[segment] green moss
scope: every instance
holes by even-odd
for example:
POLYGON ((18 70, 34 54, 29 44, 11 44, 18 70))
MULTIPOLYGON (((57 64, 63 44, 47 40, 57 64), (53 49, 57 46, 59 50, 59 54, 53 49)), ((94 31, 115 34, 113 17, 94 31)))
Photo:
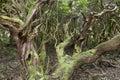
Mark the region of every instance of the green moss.
POLYGON ((71 56, 66 55, 63 57, 61 57, 59 61, 60 61, 60 63, 57 69, 53 75, 53 76, 57 78, 60 77, 60 79, 64 80, 68 80, 68 79, 70 75, 73 71, 75 67, 76 66, 77 66, 83 62, 79 62, 78 64, 78 61, 87 58, 85 57, 93 56, 96 51, 96 49, 91 49, 91 50, 84 52, 82 52, 71 57, 71 56))
POLYGON ((69 44, 71 40, 71 36, 67 36, 67 38, 62 42, 58 45, 57 44, 56 50, 58 54, 59 57, 62 57, 64 53, 64 48, 69 44))
POLYGON ((7 16, 0 16, 2 18, 13 22, 18 23, 21 25, 25 24, 24 23, 23 21, 18 18, 11 18, 7 16))
POLYGON ((57 69, 53 75, 53 76, 57 78, 60 77, 60 79, 64 80, 68 80, 67 79, 72 70, 74 64, 74 60, 72 60, 72 57, 67 55, 66 55, 59 60, 60 62, 60 63, 57 69))
POLYGON ((73 55, 73 59, 76 60, 81 59, 79 58, 83 58, 94 55, 94 54, 96 51, 96 49, 92 49, 90 50, 89 50, 85 52, 80 52, 79 54, 73 55))

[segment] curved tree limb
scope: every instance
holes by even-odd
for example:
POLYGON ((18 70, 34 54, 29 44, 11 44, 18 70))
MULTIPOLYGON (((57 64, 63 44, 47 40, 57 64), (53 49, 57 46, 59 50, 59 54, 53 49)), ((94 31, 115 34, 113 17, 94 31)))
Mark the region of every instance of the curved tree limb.
POLYGON ((13 29, 16 28, 16 29, 21 27, 22 24, 23 26, 23 24, 22 20, 16 18, 12 18, 5 16, 0 16, 0 24, 8 26, 9 29, 11 27, 9 26, 14 26, 13 29))
POLYGON ((9 29, 12 33, 18 33, 19 31, 19 29, 23 23, 20 19, 12 18, 5 16, 0 16, 0 24, 1 24, 5 27, 9 29))

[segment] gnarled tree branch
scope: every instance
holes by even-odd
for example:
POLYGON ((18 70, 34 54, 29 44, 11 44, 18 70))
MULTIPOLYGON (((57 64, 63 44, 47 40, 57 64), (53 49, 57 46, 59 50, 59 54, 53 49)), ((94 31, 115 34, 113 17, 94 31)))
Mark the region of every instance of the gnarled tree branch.
POLYGON ((84 25, 84 26, 80 33, 78 40, 77 39, 76 43, 79 47, 80 45, 82 49, 82 44, 87 37, 91 31, 90 30, 91 24, 92 24, 103 15, 107 13, 108 12, 112 12, 116 10, 117 8, 117 6, 109 5, 104 9, 104 10, 99 13, 96 14, 92 12, 91 11, 89 17, 84 25))
POLYGON ((113 51, 120 48, 120 34, 118 34, 118 35, 114 37, 110 40, 107 41, 100 44, 94 48, 84 52, 82 52, 78 54, 71 56, 73 57, 67 56, 63 57, 58 67, 54 73, 52 74, 55 76, 57 77, 55 78, 59 78, 63 80, 72 80, 70 79, 72 75, 72 74, 76 68, 77 68, 81 65, 94 62, 95 60, 96 62, 96 58, 97 60, 100 56, 105 54, 105 52, 113 51))

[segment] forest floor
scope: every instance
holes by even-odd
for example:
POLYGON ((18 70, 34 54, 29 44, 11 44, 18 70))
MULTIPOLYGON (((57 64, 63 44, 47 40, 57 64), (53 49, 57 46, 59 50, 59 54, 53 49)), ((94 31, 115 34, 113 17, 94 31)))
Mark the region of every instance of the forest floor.
MULTIPOLYGON (((73 79, 71 80, 120 80, 120 56, 118 56, 118 53, 113 52, 115 53, 114 55, 110 54, 104 56, 94 63, 88 64, 86 64, 82 66, 73 73, 73 79)), ((7 55, 7 56, 0 51, 0 80, 26 80, 25 77, 23 68, 20 63, 19 59, 17 55, 13 57, 14 56, 7 55)), ((54 56, 56 55, 51 55, 51 53, 54 53, 52 49, 51 50, 51 46, 47 46, 48 51, 47 52, 49 57, 53 58, 54 56)), ((54 59, 52 59, 50 62, 51 65, 55 64, 54 61, 55 63, 54 59)))

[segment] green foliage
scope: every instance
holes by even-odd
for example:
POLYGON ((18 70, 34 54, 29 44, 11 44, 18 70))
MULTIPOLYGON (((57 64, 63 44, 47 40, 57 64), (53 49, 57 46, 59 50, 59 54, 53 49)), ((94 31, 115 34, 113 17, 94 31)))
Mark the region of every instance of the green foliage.
POLYGON ((44 71, 43 67, 39 66, 38 68, 35 68, 35 66, 31 66, 33 65, 29 66, 30 70, 29 80, 48 80, 49 75, 48 77, 47 73, 44 72, 43 69, 44 71))
POLYGON ((10 38, 9 40, 10 35, 9 31, 3 30, 0 29, 0 43, 2 44, 4 42, 9 43, 9 42, 10 38))
POLYGON ((17 56, 16 52, 17 54, 16 48, 13 46, 12 45, 10 42, 10 32, 1 26, 0 27, 0 48, 2 51, 0 52, 4 53, 4 55, 12 57, 16 57, 17 56), (9 46, 8 47, 8 45, 9 45, 9 46))
MULTIPOLYGON (((40 58, 38 54, 37 56, 36 54, 36 56, 38 59, 39 61, 40 59, 40 65, 35 65, 37 66, 30 65, 29 68, 30 72, 29 76, 29 80, 48 80, 49 76, 48 75, 49 70, 48 67, 45 69, 46 64, 45 66, 45 61, 46 55, 45 57, 46 53, 44 51, 40 54, 40 58), (39 58, 38 58, 38 57, 39 57, 39 58)), ((30 61, 29 64, 32 64, 32 61, 30 61)), ((46 65, 49 66, 49 64, 46 65)))
POLYGON ((38 62, 39 61, 40 62, 38 66, 38 64, 36 65, 32 65, 32 61, 29 61, 29 66, 30 64, 29 68, 30 72, 29 76, 29 80, 48 80, 49 76, 48 74, 49 74, 50 69, 48 68, 49 64, 49 60, 47 61, 45 61, 46 57, 46 52, 45 45, 43 42, 41 45, 41 49, 40 47, 41 51, 39 55, 35 53, 34 54, 36 55, 34 55, 38 62))
POLYGON ((88 2, 88 0, 73 0, 73 3, 71 0, 62 0, 60 2, 62 3, 57 3, 60 5, 60 9, 64 12, 66 13, 63 15, 66 15, 72 12, 70 9, 69 2, 70 4, 70 1, 72 2, 72 10, 75 11, 76 11, 76 9, 79 5, 81 9, 85 12, 89 9, 87 8, 88 2))
POLYGON ((87 8, 88 4, 88 0, 75 0, 73 3, 74 8, 78 6, 80 6, 80 7, 85 13, 88 9, 88 6, 87 8))

